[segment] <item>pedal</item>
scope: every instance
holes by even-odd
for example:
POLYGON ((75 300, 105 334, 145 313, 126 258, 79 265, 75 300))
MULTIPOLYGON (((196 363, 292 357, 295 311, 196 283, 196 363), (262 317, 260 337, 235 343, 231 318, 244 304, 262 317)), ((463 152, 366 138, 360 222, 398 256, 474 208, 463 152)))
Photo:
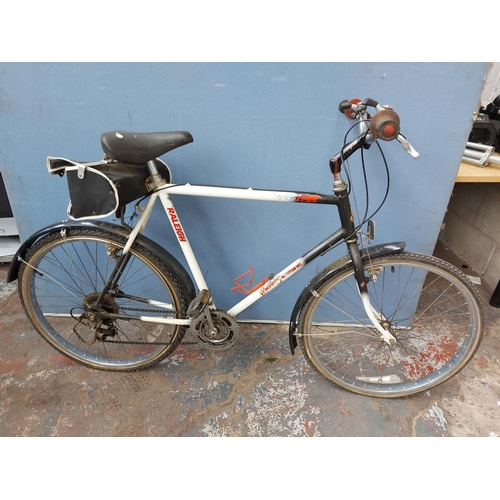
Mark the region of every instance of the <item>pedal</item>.
POLYGON ((192 301, 189 306, 187 310, 187 318, 197 318, 204 311, 208 304, 210 300, 211 296, 209 290, 203 289, 198 294, 192 301))

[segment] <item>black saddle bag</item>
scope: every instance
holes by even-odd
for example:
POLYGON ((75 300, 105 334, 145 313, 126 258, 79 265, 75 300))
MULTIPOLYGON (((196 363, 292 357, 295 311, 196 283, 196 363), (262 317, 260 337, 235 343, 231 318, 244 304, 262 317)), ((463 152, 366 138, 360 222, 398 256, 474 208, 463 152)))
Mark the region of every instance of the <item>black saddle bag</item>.
MULTIPOLYGON (((146 182, 149 176, 149 172, 146 164, 138 165, 115 162, 108 163, 104 162, 85 163, 61 158, 48 157, 47 162, 48 169, 51 174, 66 175, 69 189, 70 199, 67 211, 68 216, 74 220, 90 218, 104 218, 118 212, 120 208, 144 196, 149 193, 146 182)), ((163 161, 156 159, 154 161, 159 172, 167 182, 171 183, 171 173, 169 168, 163 161)))

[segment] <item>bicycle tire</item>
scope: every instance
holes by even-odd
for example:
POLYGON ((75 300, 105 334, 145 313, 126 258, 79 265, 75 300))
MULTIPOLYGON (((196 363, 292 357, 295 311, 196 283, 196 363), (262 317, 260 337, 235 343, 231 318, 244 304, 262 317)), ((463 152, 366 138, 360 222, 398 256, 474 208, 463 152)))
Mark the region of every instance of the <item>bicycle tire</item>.
POLYGON ((393 398, 408 396, 428 390, 448 380, 465 367, 478 349, 483 331, 483 309, 480 296, 471 281, 457 268, 437 258, 420 254, 403 252, 398 254, 365 261, 365 272, 369 280, 367 287, 372 305, 383 316, 384 324, 396 339, 395 343, 389 344, 381 339, 381 334, 373 327, 364 310, 357 287, 352 266, 340 270, 316 286, 306 301, 298 319, 298 341, 310 366, 330 382, 357 394, 374 397, 393 398))
POLYGON ((136 241, 130 250, 130 259, 114 290, 105 296, 102 306, 105 312, 127 316, 126 319, 104 319, 101 324, 91 322, 89 310, 96 302, 126 242, 126 238, 100 228, 72 228, 67 231, 57 231, 44 236, 32 246, 20 268, 18 284, 20 298, 24 309, 33 326, 50 345, 64 355, 86 366, 99 369, 117 371, 132 371, 146 368, 172 354, 181 341, 186 331, 186 326, 141 321, 140 316, 185 318, 189 295, 182 278, 176 271, 177 260, 171 262, 162 254, 162 259, 136 241))

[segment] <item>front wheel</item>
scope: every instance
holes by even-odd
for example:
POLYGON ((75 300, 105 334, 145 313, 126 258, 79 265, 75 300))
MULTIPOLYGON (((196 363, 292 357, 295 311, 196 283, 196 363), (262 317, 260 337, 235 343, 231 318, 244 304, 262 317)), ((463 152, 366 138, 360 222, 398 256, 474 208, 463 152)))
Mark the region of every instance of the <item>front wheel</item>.
POLYGON ((481 300, 474 286, 462 272, 445 262, 430 256, 411 253, 404 253, 365 261, 365 272, 369 280, 367 288, 371 303, 383 327, 391 333, 396 341, 389 343, 383 340, 366 315, 357 287, 352 267, 338 271, 314 289, 301 311, 298 322, 299 343, 309 364, 329 381, 355 393, 369 396, 392 398, 412 395, 429 389, 453 377, 470 361, 479 346, 483 329, 483 314, 481 300))
POLYGON ((126 266, 119 272, 112 288, 102 297, 102 291, 122 254, 126 238, 100 228, 72 228, 52 233, 42 238, 33 245, 20 268, 19 293, 25 312, 42 337, 64 355, 87 366, 106 370, 127 371, 145 368, 170 355, 182 340, 187 326, 166 323, 165 319, 185 318, 189 294, 171 262, 163 260, 137 242, 131 248, 126 266))

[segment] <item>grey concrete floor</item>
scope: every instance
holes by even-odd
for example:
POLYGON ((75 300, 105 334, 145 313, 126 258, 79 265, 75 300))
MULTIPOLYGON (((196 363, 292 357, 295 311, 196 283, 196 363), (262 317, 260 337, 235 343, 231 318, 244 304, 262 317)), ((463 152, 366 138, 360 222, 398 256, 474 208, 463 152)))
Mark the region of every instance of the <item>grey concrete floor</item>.
POLYGON ((299 350, 294 356, 290 355, 286 325, 243 324, 237 345, 226 351, 208 351, 194 345, 181 345, 170 358, 144 372, 116 373, 92 370, 70 361, 51 348, 31 327, 22 310, 15 286, 4 284, 8 265, 2 264, 0 270, 0 436, 189 436, 198 437, 221 436, 321 436, 325 437, 500 436, 500 310, 487 305, 491 290, 480 287, 486 310, 486 333, 480 349, 468 367, 450 381, 421 395, 397 400, 373 399, 352 394, 331 385, 309 370, 299 350))

